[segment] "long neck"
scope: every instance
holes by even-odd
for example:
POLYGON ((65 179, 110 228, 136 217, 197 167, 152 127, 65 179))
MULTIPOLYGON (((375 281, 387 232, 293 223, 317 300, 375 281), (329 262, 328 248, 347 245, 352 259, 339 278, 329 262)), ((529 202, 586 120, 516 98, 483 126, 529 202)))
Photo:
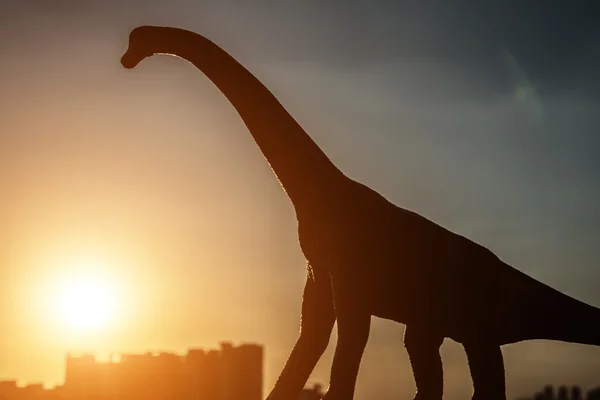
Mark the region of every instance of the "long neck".
POLYGON ((250 72, 225 51, 209 40, 192 32, 175 28, 161 28, 153 46, 160 46, 160 53, 176 55, 190 62, 205 74, 220 90, 232 104, 240 115, 282 186, 296 208, 303 203, 309 202, 330 190, 346 178, 265 86, 250 72))

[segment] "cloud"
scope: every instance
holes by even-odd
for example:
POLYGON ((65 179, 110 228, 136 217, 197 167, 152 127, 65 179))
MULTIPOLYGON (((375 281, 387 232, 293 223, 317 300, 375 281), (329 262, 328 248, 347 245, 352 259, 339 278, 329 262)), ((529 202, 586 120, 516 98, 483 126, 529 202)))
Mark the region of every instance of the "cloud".
POLYGON ((533 83, 529 79, 526 72, 522 68, 514 56, 507 50, 504 53, 504 57, 508 68, 514 77, 515 82, 514 97, 515 101, 523 107, 536 121, 541 122, 543 115, 542 103, 538 96, 537 91, 533 83))

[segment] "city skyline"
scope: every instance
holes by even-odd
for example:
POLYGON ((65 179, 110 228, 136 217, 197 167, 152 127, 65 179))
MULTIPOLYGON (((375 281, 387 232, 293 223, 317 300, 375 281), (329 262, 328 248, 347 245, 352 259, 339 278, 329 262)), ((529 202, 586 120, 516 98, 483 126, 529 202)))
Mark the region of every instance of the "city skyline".
MULTIPOLYGON (((184 353, 177 353, 162 351, 147 351, 143 353, 125 353, 113 352, 106 358, 88 353, 73 354, 68 352, 65 356, 65 380, 60 384, 50 387, 35 382, 21 383, 16 380, 0 379, 0 400, 27 400, 35 398, 39 400, 75 400, 81 398, 91 399, 90 394, 82 396, 82 382, 92 380, 101 385, 103 390, 114 385, 110 380, 122 375, 122 371, 106 381, 106 374, 111 365, 132 363, 131 368, 140 369, 141 363, 152 363, 173 369, 174 363, 182 365, 187 362, 197 368, 202 365, 201 359, 214 363, 217 359, 226 357, 246 349, 254 349, 254 358, 251 370, 255 373, 253 381, 260 384, 250 385, 251 392, 255 393, 254 397, 246 391, 241 391, 235 396, 220 394, 216 398, 198 391, 195 396, 188 391, 181 392, 185 395, 177 397, 183 400, 217 399, 228 400, 262 399, 264 346, 256 343, 240 343, 236 345, 229 341, 221 341, 219 349, 190 348, 184 353), (102 377, 97 374, 103 368, 102 377), (89 369, 97 367, 96 371, 89 369)), ((547 384, 542 388, 529 396, 520 396, 515 400, 597 400, 600 396, 600 386, 595 386, 585 390, 577 385, 568 385, 564 384, 547 384)), ((235 381, 241 377, 230 368, 224 369, 222 365, 209 364, 200 370, 199 374, 189 375, 190 382, 173 379, 172 369, 170 376, 174 385, 201 384, 204 379, 221 381, 223 385, 235 386, 235 381), (218 370, 221 375, 227 370, 231 376, 224 380, 213 374, 218 370), (205 378, 201 374, 208 374, 209 378, 205 378)), ((298 400, 320 400, 324 393, 322 383, 308 381, 298 400)), ((112 400, 111 396, 104 393, 97 399, 112 400)), ((144 385, 148 385, 148 378, 142 381, 144 385)), ((130 380, 132 376, 124 375, 125 379, 130 380)), ((250 371, 247 366, 244 371, 250 371)), ((159 395, 156 399, 163 399, 159 395)))
POLYGON ((84 353, 75 355, 70 353, 65 354, 64 381, 52 387, 47 387, 40 383, 32 383, 19 384, 17 380, 0 380, 0 397, 4 400, 28 400, 27 395, 33 392, 42 392, 46 399, 80 399, 115 400, 140 395, 145 398, 167 398, 171 396, 184 397, 192 399, 233 400, 263 400, 263 360, 264 346, 254 343, 241 343, 236 346, 232 342, 222 341, 219 349, 188 348, 184 355, 170 352, 113 353, 106 359, 97 358, 94 354, 84 353))

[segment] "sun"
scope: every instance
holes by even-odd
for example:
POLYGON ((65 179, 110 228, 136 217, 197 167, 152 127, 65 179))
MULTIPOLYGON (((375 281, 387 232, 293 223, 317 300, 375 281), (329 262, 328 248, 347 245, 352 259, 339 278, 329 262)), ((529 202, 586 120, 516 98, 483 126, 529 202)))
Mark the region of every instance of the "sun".
POLYGON ((115 299, 110 286, 102 280, 91 277, 80 276, 69 279, 61 285, 62 287, 59 293, 59 311, 64 322, 74 329, 79 330, 98 330, 104 328, 108 325, 115 310, 115 299))

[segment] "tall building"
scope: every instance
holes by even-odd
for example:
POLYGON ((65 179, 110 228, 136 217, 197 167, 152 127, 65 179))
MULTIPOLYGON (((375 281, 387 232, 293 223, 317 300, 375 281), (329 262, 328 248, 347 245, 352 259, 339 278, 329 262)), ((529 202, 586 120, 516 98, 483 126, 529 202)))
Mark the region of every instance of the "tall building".
POLYGON ((301 393, 299 400, 321 400, 324 395, 324 394, 322 390, 322 385, 318 384, 314 384, 312 388, 304 388, 301 393))
POLYGON ((542 390, 544 400, 555 400, 554 391, 554 387, 551 385, 547 385, 543 388, 543 392, 542 390))
POLYGON ((189 398, 207 400, 219 400, 222 398, 220 377, 221 363, 221 355, 219 351, 215 350, 211 350, 207 352, 201 349, 194 349, 189 351, 186 360, 190 383, 189 388, 189 398))
MULTIPOLYGON (((569 388, 563 385, 559 387, 556 393, 556 397, 554 397, 554 389, 552 385, 546 385, 543 390, 538 392, 531 398, 521 398, 517 400, 583 400, 581 387, 575 385, 569 388)), ((600 400, 600 388, 589 391, 587 395, 587 400, 600 400)))
POLYGON ((222 342, 221 347, 222 396, 222 400, 262 400, 263 392, 263 347, 255 344, 244 344, 234 348, 230 342, 222 342))
POLYGON ((559 386, 557 391, 557 395, 556 399, 559 400, 570 400, 569 397, 569 392, 567 387, 563 385, 562 385, 560 386, 559 386))
POLYGON ((237 347, 225 341, 219 350, 190 349, 185 357, 170 353, 122 354, 118 362, 97 362, 93 356, 88 354, 76 357, 68 354, 66 358, 66 364, 64 392, 68 394, 69 400, 168 400, 176 399, 185 400, 262 400, 263 386, 263 347, 255 344, 243 344, 237 347))
POLYGON ((588 391, 587 396, 587 400, 600 400, 600 387, 598 387, 588 391))
POLYGON ((64 400, 63 392, 61 386, 51 390, 46 390, 42 383, 31 384, 24 386, 18 386, 16 381, 0 381, 0 400, 64 400))
POLYGON ((11 381, 0 381, 0 400, 8 400, 16 397, 16 392, 18 388, 17 386, 17 382, 13 380, 11 381))

